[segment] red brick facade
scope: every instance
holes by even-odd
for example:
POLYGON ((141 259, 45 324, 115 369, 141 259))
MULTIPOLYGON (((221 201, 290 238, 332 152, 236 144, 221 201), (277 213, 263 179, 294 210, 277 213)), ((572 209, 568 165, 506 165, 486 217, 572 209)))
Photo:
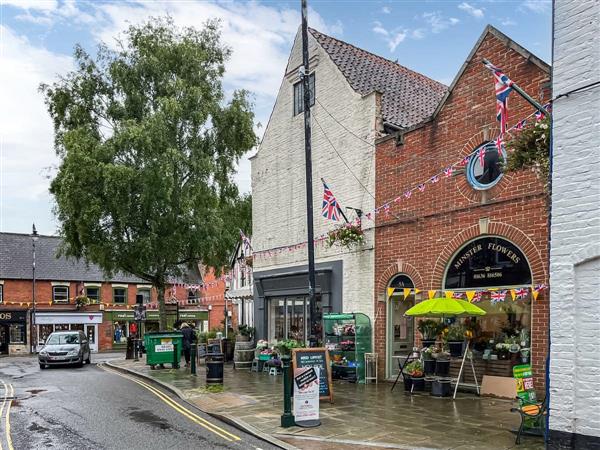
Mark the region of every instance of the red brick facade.
POLYGON ((208 267, 203 275, 204 283, 206 287, 201 291, 201 299, 203 307, 210 307, 209 318, 209 330, 224 330, 225 308, 232 313, 230 327, 234 329, 237 327, 237 316, 236 312, 237 308, 234 307, 231 300, 225 301, 225 297, 226 283, 223 276, 217 277, 215 275, 214 269, 208 267))
MULTIPOLYGON (((442 177, 436 184, 429 183, 423 192, 415 191, 412 196, 392 205, 390 215, 380 214, 376 218, 375 273, 375 350, 380 356, 380 377, 386 366, 386 287, 395 274, 404 273, 411 277, 416 287, 423 290, 441 290, 446 267, 453 255, 468 241, 486 234, 505 238, 518 246, 524 253, 530 265, 534 284, 548 283, 548 239, 546 197, 541 183, 531 171, 505 175, 495 187, 486 191, 477 191, 468 184, 465 174, 459 171, 449 178, 442 177)), ((395 135, 378 141, 376 152, 376 197, 378 206, 395 198, 472 152, 482 142, 494 139, 498 133, 492 75, 480 62, 485 57, 502 69, 529 94, 541 101, 547 100, 549 75, 543 64, 531 62, 498 32, 488 32, 479 43, 444 104, 433 120, 404 134, 404 145, 398 145, 395 135)), ((532 305, 532 360, 538 389, 543 387, 545 357, 548 344, 548 298, 543 291, 532 305)), ((509 127, 535 110, 513 92, 509 100, 509 127)))

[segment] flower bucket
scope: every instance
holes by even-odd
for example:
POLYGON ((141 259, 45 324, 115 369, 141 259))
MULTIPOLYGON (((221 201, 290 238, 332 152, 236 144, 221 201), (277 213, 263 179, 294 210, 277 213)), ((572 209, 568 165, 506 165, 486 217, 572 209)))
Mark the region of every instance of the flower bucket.
POLYGON ((462 356, 463 352, 463 341, 449 341, 448 344, 451 356, 454 357, 458 357, 462 356))

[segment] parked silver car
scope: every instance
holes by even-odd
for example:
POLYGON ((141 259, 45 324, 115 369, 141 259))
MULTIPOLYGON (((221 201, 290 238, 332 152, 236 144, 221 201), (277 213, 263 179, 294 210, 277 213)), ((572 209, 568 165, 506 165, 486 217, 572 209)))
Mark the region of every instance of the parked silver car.
POLYGON ((39 363, 41 369, 45 369, 48 365, 69 364, 74 364, 80 367, 85 363, 91 364, 91 353, 87 337, 82 331, 65 331, 63 332, 55 332, 51 333, 38 355, 39 363))

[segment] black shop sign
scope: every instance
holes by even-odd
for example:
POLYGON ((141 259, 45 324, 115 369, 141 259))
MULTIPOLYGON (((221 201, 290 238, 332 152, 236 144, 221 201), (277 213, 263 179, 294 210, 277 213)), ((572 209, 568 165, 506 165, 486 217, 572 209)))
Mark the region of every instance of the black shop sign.
POLYGON ((532 281, 531 272, 528 262, 520 249, 508 240, 496 237, 485 237, 473 241, 461 249, 448 264, 445 285, 445 289, 477 288, 484 287, 529 285, 532 281))
POLYGON ((0 323, 26 322, 27 316, 27 311, 8 311, 0 311, 0 323))

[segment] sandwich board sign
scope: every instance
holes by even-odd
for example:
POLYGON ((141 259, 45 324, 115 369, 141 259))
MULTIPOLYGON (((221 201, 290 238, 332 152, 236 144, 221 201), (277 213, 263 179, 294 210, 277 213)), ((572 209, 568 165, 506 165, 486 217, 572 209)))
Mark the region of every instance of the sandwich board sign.
POLYGON ((320 385, 319 375, 320 367, 305 367, 294 369, 294 379, 293 386, 294 390, 293 403, 294 406, 293 411, 296 425, 303 427, 312 427, 320 425, 319 414, 319 383, 320 385))

